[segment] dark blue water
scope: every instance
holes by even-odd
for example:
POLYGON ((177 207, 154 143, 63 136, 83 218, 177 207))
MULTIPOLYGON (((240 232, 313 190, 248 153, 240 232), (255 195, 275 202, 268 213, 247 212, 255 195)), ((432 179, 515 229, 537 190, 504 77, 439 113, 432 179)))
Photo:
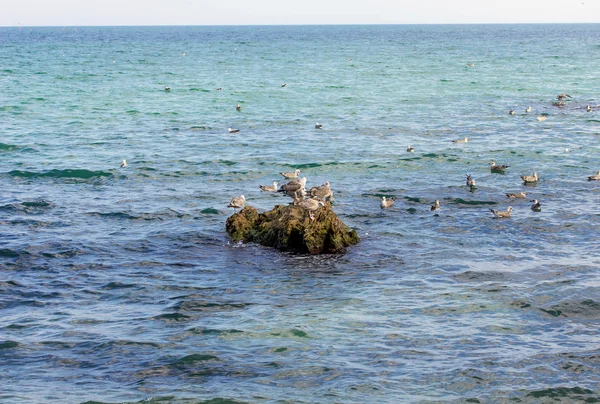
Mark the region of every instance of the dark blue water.
POLYGON ((457 26, 134 27, 0 29, 0 403, 275 402, 596 402, 600 400, 598 207, 600 184, 586 179, 599 169, 600 110, 585 111, 600 104, 600 25, 457 26), (290 200, 258 189, 299 167, 311 187, 329 180, 335 196, 334 210, 345 223, 357 230, 362 241, 341 256, 297 256, 254 245, 231 244, 224 230, 230 197, 244 193, 249 205, 265 210, 290 200), (504 210, 512 205, 512 219, 495 219, 489 209, 504 210), (525 187, 519 177, 536 171, 540 181, 525 187), (397 198, 393 209, 379 209, 380 196, 397 198), (490 172, 489 161, 510 165, 504 174, 490 172), (552 105, 561 92, 573 97, 563 107, 552 105), (507 200, 505 192, 527 192, 526 200, 507 200), (541 200, 542 212, 531 212, 529 199, 541 200), (466 173, 477 179, 476 190, 465 187, 466 173), (439 213, 428 210, 436 198, 442 202, 439 213), (468 136, 466 145, 451 141, 468 136))

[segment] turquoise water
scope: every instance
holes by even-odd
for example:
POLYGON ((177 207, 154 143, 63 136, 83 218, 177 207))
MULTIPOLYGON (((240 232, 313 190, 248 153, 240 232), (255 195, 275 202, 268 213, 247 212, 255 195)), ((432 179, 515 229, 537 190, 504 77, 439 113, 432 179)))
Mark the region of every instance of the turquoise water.
POLYGON ((0 403, 267 402, 330 403, 403 402, 594 402, 600 399, 598 207, 600 184, 586 179, 599 169, 600 109, 588 113, 584 107, 599 105, 600 25, 362 26, 87 28, 0 28, 0 403), (299 167, 311 187, 329 180, 335 196, 334 210, 362 239, 343 256, 297 256, 258 246, 231 244, 224 230, 230 197, 244 193, 248 204, 264 210, 290 200, 258 189, 299 167), (488 209, 503 209, 513 205, 512 219, 495 219, 488 209), (525 187, 518 176, 537 171, 538 184, 525 187), (503 175, 489 172, 491 161, 511 165, 503 175), (552 106, 557 93, 573 96, 564 108, 552 106), (396 197, 395 207, 381 211, 380 196, 396 197), (527 200, 507 200, 505 192, 528 192, 527 200), (478 181, 475 191, 464 186, 466 173, 478 181), (529 199, 542 202, 542 213, 531 212, 529 199), (439 213, 428 210, 436 198, 442 202, 439 213), (467 136, 467 145, 450 142, 467 136))

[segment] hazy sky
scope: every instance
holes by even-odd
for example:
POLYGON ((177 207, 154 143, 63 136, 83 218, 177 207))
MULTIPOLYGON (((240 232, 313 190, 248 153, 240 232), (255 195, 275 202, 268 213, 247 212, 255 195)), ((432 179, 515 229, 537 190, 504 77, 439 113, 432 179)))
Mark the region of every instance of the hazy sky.
POLYGON ((341 24, 484 23, 555 23, 588 22, 600 23, 600 0, 343 0, 135 0, 1 0, 0 26, 79 25, 174 25, 309 24, 341 24))

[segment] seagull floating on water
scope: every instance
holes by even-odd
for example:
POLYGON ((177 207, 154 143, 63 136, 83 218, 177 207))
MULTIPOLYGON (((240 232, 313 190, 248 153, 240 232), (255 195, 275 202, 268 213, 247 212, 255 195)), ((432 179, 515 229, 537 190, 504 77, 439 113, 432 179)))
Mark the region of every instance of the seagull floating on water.
POLYGON ((284 178, 289 179, 297 179, 300 172, 300 169, 297 169, 293 172, 280 172, 280 173, 284 178))
POLYGON ((244 195, 240 195, 242 196, 237 196, 232 198, 228 206, 235 209, 243 207, 245 203, 245 199, 244 195))
POLYGON ((241 105, 238 103, 236 107, 237 112, 238 111, 241 111, 241 105))
POLYGON ((509 114, 512 115, 516 114, 515 113, 515 112, 512 108, 510 111, 509 109, 509 114))
POLYGON ((387 208, 389 208, 393 206, 395 202, 395 199, 393 198, 387 199, 385 198, 387 197, 383 196, 381 201, 380 206, 382 209, 387 208))
POLYGON ((186 52, 184 52, 183 51, 182 56, 186 56, 186 52))
POLYGON ((535 119, 537 119, 537 121, 541 122, 546 120, 547 118, 547 116, 543 115, 541 116, 539 116, 535 119))
POLYGON ((407 151, 408 152, 412 152, 410 153, 414 152, 414 148, 409 145, 408 144, 407 151))
POLYGON ((171 88, 167 86, 164 87, 166 88, 164 88, 166 92, 170 92, 171 90, 171 88))
POLYGON ((588 180, 590 181, 595 180, 600 180, 600 169, 597 173, 591 176, 588 176, 588 180))
POLYGON ((531 106, 528 106, 525 110, 526 113, 528 113, 532 111, 532 110, 531 106))
POLYGON ((282 82, 281 87, 286 87, 287 85, 287 83, 283 83, 282 82))
POLYGON ((495 217, 502 218, 506 218, 511 217, 512 206, 509 206, 506 211, 499 211, 494 209, 490 209, 490 210, 494 215, 495 217))
POLYGON ((587 113, 588 112, 592 112, 592 107, 588 104, 586 108, 587 113))
POLYGON ((122 168, 127 167, 127 163, 126 160, 123 160, 120 166, 122 168))
POLYGON ((506 193, 506 196, 509 198, 521 199, 525 199, 526 198, 526 194, 525 192, 521 192, 519 193, 506 193))
POLYGON ((237 129, 228 128, 228 132, 231 133, 236 133, 241 132, 239 131, 241 130, 237 129))
POLYGON ((509 167, 508 165, 498 164, 492 161, 490 164, 491 164, 491 171, 499 172, 503 172, 505 169, 509 167))
POLYGON ((261 185, 258 187, 264 191, 273 192, 277 192, 278 188, 278 182, 274 181, 272 186, 261 185))
POLYGON ((520 176, 524 183, 535 183, 538 181, 538 177, 536 172, 532 172, 534 173, 530 176, 520 176))
POLYGON ((537 199, 536 199, 529 201, 534 203, 531 206, 531 210, 535 212, 540 212, 541 210, 541 203, 539 203, 537 199))
POLYGON ((222 91, 222 88, 220 87, 215 90, 219 91, 222 91))
POLYGON ((456 144, 466 143, 468 142, 468 138, 466 137, 462 138, 464 139, 453 140, 452 142, 456 144))
POLYGON ((566 99, 567 97, 572 99, 572 97, 570 95, 563 93, 561 94, 560 94, 556 96, 557 100, 562 101, 566 99))
POLYGON ((440 209, 440 201, 438 200, 437 199, 433 205, 432 205, 430 210, 433 211, 441 210, 440 209))
POLYGON ((318 129, 322 129, 322 124, 320 124, 317 122, 316 121, 315 128, 318 129))
POLYGON ((472 177, 471 175, 466 175, 466 185, 472 188, 476 186, 476 182, 472 177))

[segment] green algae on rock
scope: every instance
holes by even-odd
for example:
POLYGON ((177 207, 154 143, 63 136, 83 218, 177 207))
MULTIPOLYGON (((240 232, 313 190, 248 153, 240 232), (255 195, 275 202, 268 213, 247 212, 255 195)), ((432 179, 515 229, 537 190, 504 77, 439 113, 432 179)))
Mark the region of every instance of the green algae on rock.
POLYGON ((358 243, 359 238, 355 230, 349 229, 337 216, 332 210, 331 205, 328 203, 313 214, 315 220, 311 220, 307 211, 299 206, 291 205, 277 205, 271 210, 259 214, 255 208, 249 206, 227 218, 226 229, 233 241, 254 242, 267 246, 274 247, 282 251, 289 251, 312 254, 335 253, 344 253, 347 247, 358 243))

